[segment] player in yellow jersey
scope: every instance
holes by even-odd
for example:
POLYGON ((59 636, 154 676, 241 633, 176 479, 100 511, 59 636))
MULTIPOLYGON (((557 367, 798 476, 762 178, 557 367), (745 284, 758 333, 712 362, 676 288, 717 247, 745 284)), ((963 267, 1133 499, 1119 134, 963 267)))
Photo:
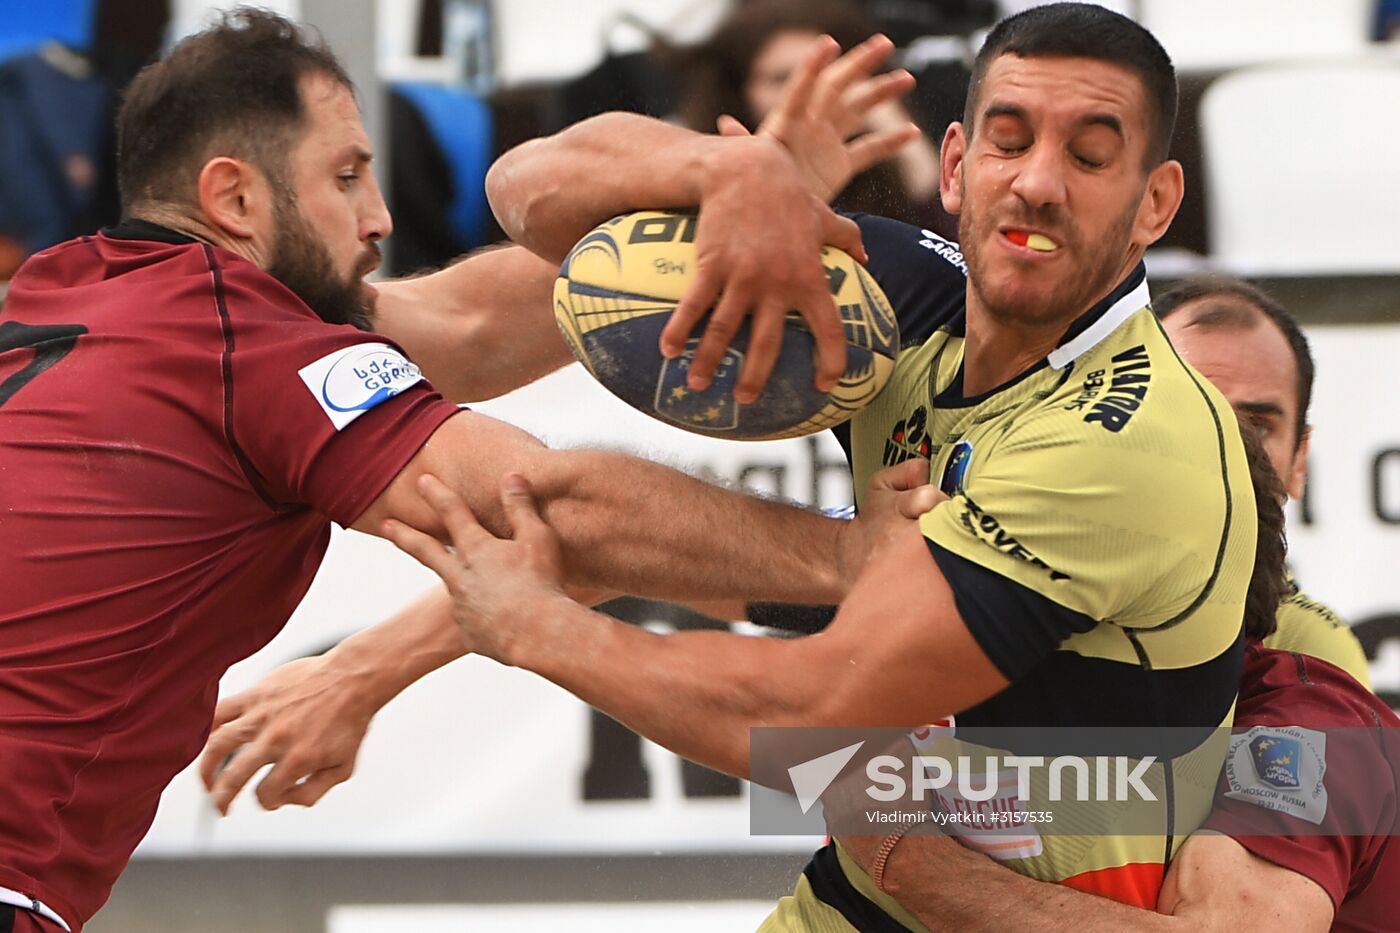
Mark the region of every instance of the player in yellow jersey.
MULTIPOLYGON (((517 530, 513 541, 492 539, 444 487, 426 482, 422 491, 454 531, 455 552, 401 524, 385 532, 442 575, 458 604, 457 619, 467 648, 543 675, 658 743, 713 768, 748 775, 750 729, 756 726, 915 726, 953 715, 958 739, 976 741, 983 726, 1192 727, 1204 735, 1229 721, 1240 673, 1245 593, 1255 559, 1256 509, 1244 451, 1230 405, 1177 357, 1151 311, 1140 258, 1169 226, 1183 195, 1181 167, 1166 158, 1176 107, 1175 73, 1159 43, 1132 21, 1090 4, 1054 4, 1011 17, 993 30, 976 63, 964 121, 951 127, 942 148, 942 203, 960 216, 961 246, 879 218, 859 218, 874 274, 900 314, 904 347, 890 388, 854 422, 847 438, 858 485, 882 466, 922 452, 950 498, 890 538, 868 561, 829 628, 818 637, 777 641, 704 631, 655 636, 591 612, 563 597, 553 536, 534 514, 529 489, 511 480, 502 495, 517 530)), ((489 185, 495 209, 516 241, 554 260, 595 223, 629 209, 696 203, 707 151, 725 142, 638 117, 611 115, 526 145, 498 162, 489 185)), ((1165 750, 1150 777, 1161 804, 1152 833, 1118 835, 1107 807, 1077 836, 1038 835, 1005 863, 1021 872, 1144 905, 1154 902, 1167 859, 1204 817, 1224 750, 1196 744, 1165 750)), ((770 929, 878 929, 902 915, 837 848, 826 847, 770 921, 770 929)), ((735 262, 715 315, 726 322, 752 309, 768 332, 787 307, 748 301, 752 283, 785 271, 735 262)), ((823 184, 847 170, 824 161, 798 113, 783 140, 823 184)), ((788 219, 771 215, 731 230, 733 238, 782 235, 788 219)), ((679 512, 694 527, 697 544, 731 530, 679 512)), ((237 739, 259 731, 256 718, 224 727, 237 739)), ((702 270, 722 255, 699 251, 702 270)))
MULTIPOLYGON (((1210 278, 1184 283, 1154 298, 1154 308, 1180 354, 1223 393, 1238 413, 1258 425, 1271 463, 1292 499, 1301 499, 1304 490, 1310 432, 1307 417, 1315 369, 1308 344, 1296 320, 1272 297, 1244 281, 1226 278, 1210 278)), ((1369 671, 1363 649, 1350 628, 1331 610, 1302 591, 1290 575, 1289 590, 1278 609, 1276 631, 1262 642, 1267 647, 1313 655, 1341 667, 1369 689, 1369 671)))

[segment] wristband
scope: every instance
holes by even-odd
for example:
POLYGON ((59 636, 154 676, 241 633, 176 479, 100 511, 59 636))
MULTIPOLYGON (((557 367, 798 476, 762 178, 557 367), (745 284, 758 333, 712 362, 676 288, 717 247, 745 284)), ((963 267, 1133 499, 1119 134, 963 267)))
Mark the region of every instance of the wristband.
POLYGON ((889 893, 884 886, 884 875, 887 862, 895 846, 905 835, 912 824, 906 824, 900 826, 896 831, 886 836, 877 851, 871 866, 871 878, 879 890, 889 893))

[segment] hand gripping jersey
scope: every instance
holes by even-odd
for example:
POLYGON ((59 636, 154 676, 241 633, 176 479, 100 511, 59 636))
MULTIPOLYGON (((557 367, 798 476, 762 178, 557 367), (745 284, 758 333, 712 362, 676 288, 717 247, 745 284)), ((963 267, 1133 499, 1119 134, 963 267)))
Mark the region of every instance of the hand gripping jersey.
MULTIPOLYGON (((1152 313, 1141 266, 1073 324, 1050 356, 992 392, 969 398, 961 392, 966 280, 958 245, 884 218, 860 217, 871 271, 899 314, 903 348, 888 388, 852 422, 847 441, 857 490, 864 490, 871 473, 915 455, 931 459, 931 479, 951 497, 919 520, 930 550, 953 592, 960 614, 985 652, 1012 683, 1005 691, 955 716, 956 739, 977 743, 980 731, 996 727, 1123 727, 1151 737, 1153 727, 1194 727, 1192 744, 1160 749, 1148 780, 1161 801, 1159 832, 1117 835, 1112 805, 1084 807, 1074 835, 1029 830, 1014 848, 989 851, 1014 870, 1141 906, 1153 906, 1171 853, 1205 819, 1225 748, 1217 727, 1229 725, 1240 672, 1244 599, 1255 556, 1256 518, 1249 470, 1230 405, 1178 358, 1152 313)), ((795 892, 770 919, 769 929, 898 929, 919 926, 832 845, 817 854, 795 892)))
POLYGON ((1252 645, 1247 649, 1229 764, 1221 775, 1219 796, 1205 828, 1230 835, 1255 855, 1310 878, 1327 892, 1336 909, 1332 929, 1341 933, 1378 933, 1395 929, 1400 912, 1400 848, 1393 848, 1400 818, 1400 717, 1341 669, 1301 653, 1276 651, 1252 645), (1307 773, 1306 758, 1320 765, 1320 788, 1289 778, 1307 773), (1273 763, 1288 762, 1279 775, 1268 770, 1269 755, 1273 763))
POLYGON ((354 328, 327 325, 280 283, 239 257, 151 225, 127 224, 124 229, 59 245, 31 259, 14 280, 0 315, 0 791, 0 885, 44 902, 76 929, 95 912, 152 820, 162 788, 200 751, 208 731, 219 678, 230 664, 256 651, 281 628, 310 584, 329 538, 329 522, 352 523, 456 407, 434 394, 398 350, 354 328))
POLYGON ((1368 663, 1363 648, 1349 626, 1327 606, 1314 600, 1301 590, 1291 572, 1287 576, 1288 591, 1278 607, 1276 631, 1263 641, 1264 647, 1302 653, 1328 662, 1344 670, 1369 690, 1371 686, 1368 663))

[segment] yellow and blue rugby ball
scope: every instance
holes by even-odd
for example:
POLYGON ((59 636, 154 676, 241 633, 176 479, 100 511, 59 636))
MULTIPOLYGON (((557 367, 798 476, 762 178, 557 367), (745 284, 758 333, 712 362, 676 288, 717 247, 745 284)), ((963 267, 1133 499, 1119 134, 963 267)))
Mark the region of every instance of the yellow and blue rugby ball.
POLYGON ((845 422, 877 396, 892 373, 899 345, 897 318, 880 288, 858 262, 840 250, 826 246, 821 253, 830 289, 845 326, 848 366, 831 393, 818 392, 814 384, 816 343, 796 310, 787 316, 780 354, 766 388, 755 403, 740 406, 732 395, 746 358, 750 327, 746 321, 728 349, 709 388, 699 393, 686 386, 688 368, 709 316, 700 319, 681 357, 668 361, 659 351, 660 334, 695 275, 695 214, 647 210, 621 216, 600 225, 579 241, 566 258, 554 289, 555 317, 574 355, 603 386, 631 406, 655 418, 699 434, 739 440, 766 440, 809 435, 845 422))

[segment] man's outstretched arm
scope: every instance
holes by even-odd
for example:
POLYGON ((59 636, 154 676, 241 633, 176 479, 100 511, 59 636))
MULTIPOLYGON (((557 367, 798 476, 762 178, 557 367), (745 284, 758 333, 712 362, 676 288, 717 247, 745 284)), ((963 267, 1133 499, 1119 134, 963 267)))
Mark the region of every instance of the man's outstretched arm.
MULTIPOLYGON (((215 712, 214 728, 201 759, 201 774, 216 806, 223 812, 252 774, 265 764, 278 764, 258 785, 257 798, 267 810, 289 804, 311 806, 333 786, 350 777, 363 735, 380 708, 413 682, 468 651, 456 622, 452 598, 444 589, 436 589, 381 623, 347 638, 324 655, 296 660, 274 671, 248 690, 221 699, 215 712)), ((867 552, 930 509, 937 501, 935 488, 927 485, 927 461, 912 460, 876 473, 870 481, 859 531, 852 546, 867 552)), ((580 602, 594 604, 612 594, 573 588, 567 592, 580 602)), ((743 616, 741 599, 736 604, 713 602, 711 607, 743 616)))
POLYGON ((477 251, 443 269, 430 274, 380 283, 378 305, 371 322, 374 331, 398 343, 421 369, 436 389, 453 402, 466 403, 492 398, 521 387, 573 361, 554 320, 552 293, 559 266, 518 247, 497 247, 477 251))
MULTIPOLYGON (((1254 856, 1228 836, 1195 834, 1185 842, 1170 866, 1156 913, 1057 884, 1038 881, 1014 872, 944 836, 910 835, 899 840, 887 858, 880 880, 883 889, 932 929, 954 929, 971 933, 998 933, 1009 928, 1036 933, 1117 933, 1126 929, 1155 933, 1321 933, 1331 927, 1333 906, 1326 892, 1309 878, 1254 856)), ((840 837, 842 848, 868 873, 873 872, 882 836, 840 837)))
POLYGON ((749 773, 749 730, 756 726, 913 726, 968 707, 1006 687, 1007 681, 983 652, 959 616, 950 591, 917 528, 911 526, 895 533, 870 557, 832 625, 823 634, 787 642, 712 632, 685 632, 661 637, 580 607, 560 589, 564 559, 557 536, 536 514, 532 494, 521 476, 508 477, 503 501, 513 540, 493 537, 446 486, 428 479, 422 489, 449 531, 455 551, 400 523, 389 523, 386 532, 396 543, 440 574, 453 597, 466 644, 474 651, 542 675, 651 740, 702 764, 744 777, 749 773))
POLYGON ((846 142, 838 127, 912 87, 909 75, 870 76, 894 48, 887 38, 876 37, 835 62, 836 43, 827 37, 815 43, 789 83, 775 117, 755 137, 709 136, 635 114, 609 113, 584 121, 554 135, 522 144, 499 158, 487 176, 487 193, 499 221, 512 239, 555 263, 591 228, 617 214, 643 209, 699 207, 694 278, 661 337, 662 353, 678 357, 704 313, 711 313, 688 370, 692 388, 706 388, 724 352, 748 316, 754 316, 748 356, 734 393, 741 403, 756 400, 777 357, 785 316, 795 308, 811 328, 817 347, 816 386, 826 392, 846 368, 843 332, 818 254, 827 242, 863 260, 864 254, 856 224, 833 213, 824 201, 855 172, 886 157, 911 139, 908 126, 846 142))

